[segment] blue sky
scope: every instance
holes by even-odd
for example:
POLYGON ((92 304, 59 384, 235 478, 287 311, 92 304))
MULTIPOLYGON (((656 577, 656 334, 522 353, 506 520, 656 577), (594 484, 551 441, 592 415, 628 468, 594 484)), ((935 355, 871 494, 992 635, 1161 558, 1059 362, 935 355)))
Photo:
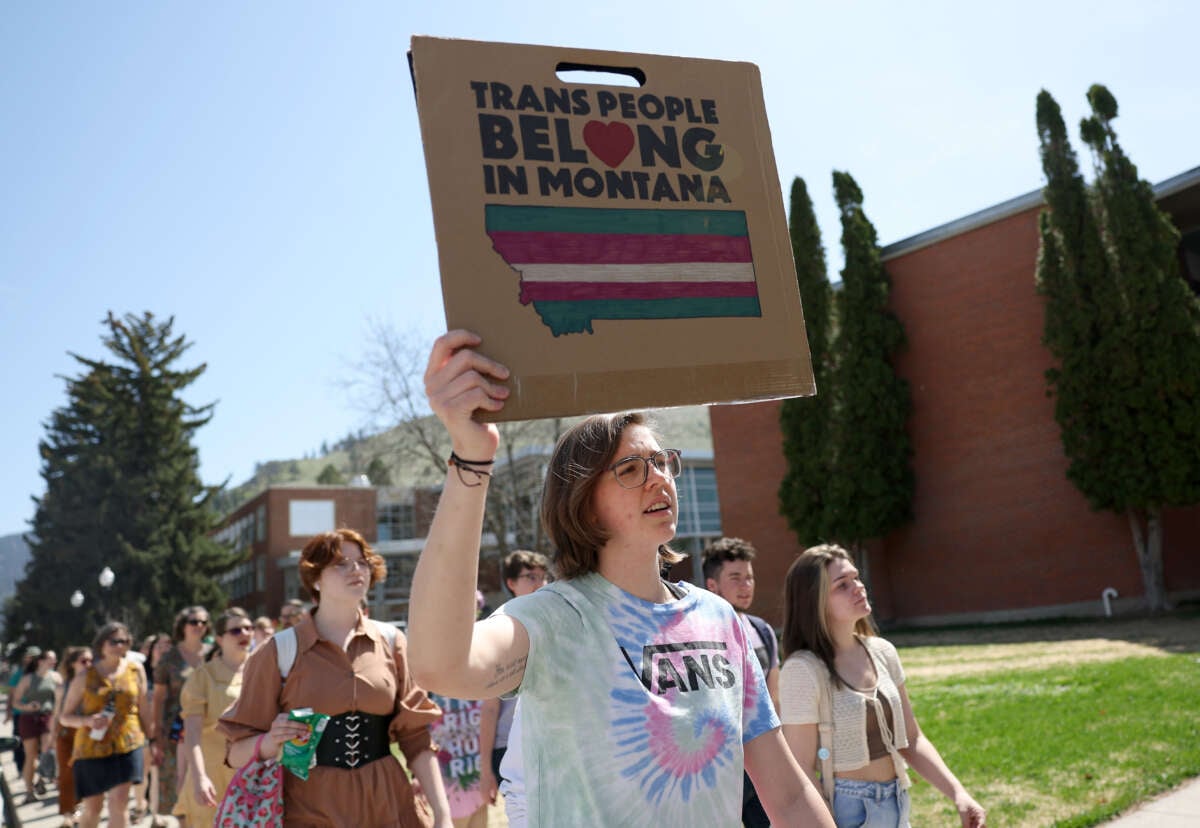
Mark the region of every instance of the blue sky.
POLYGON ((759 63, 783 190, 797 174, 808 181, 834 270, 839 232, 829 184, 833 168, 854 174, 883 244, 892 242, 1042 186, 1033 118, 1037 90, 1049 88, 1063 107, 1074 138, 1090 83, 1106 82, 1121 104, 1118 135, 1146 178, 1155 182, 1199 165, 1200 105, 1194 61, 1200 6, 1187 2, 1006 4, 741 2, 554 4, 483 2, 363 3, 26 3, 6 5, 0 30, 0 181, 0 380, 9 397, 0 408, 0 534, 23 530, 41 486, 36 446, 49 413, 65 401, 60 375, 77 373, 68 351, 100 357, 100 322, 109 310, 170 316, 194 344, 187 363, 208 363, 188 398, 195 403, 217 402, 216 416, 197 438, 205 481, 244 480, 259 460, 299 456, 366 424, 366 415, 347 400, 340 381, 363 354, 363 330, 369 318, 428 336, 442 328, 443 313, 423 157, 405 54, 411 34, 423 34, 742 60, 759 63))

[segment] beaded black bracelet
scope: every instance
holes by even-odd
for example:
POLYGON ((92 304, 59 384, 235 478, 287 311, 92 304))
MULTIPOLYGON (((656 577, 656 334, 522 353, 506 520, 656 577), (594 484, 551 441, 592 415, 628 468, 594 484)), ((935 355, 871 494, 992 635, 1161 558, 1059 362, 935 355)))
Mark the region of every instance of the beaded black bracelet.
POLYGON ((473 461, 462 458, 452 451, 448 460, 448 465, 455 467, 460 482, 466 487, 477 487, 483 484, 482 477, 491 477, 491 472, 475 467, 483 465, 493 465, 495 460, 481 461, 473 461), (473 482, 469 482, 464 476, 463 471, 476 475, 473 482))

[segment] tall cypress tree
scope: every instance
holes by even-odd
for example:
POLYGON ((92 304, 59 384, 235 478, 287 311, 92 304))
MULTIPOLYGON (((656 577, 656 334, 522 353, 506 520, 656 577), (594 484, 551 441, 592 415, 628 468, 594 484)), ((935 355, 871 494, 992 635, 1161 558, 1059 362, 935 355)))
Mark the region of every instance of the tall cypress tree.
POLYGON ((897 375, 891 361, 906 341, 901 321, 889 310, 890 280, 882 263, 876 232, 862 209, 862 192, 849 173, 833 172, 834 193, 841 213, 842 239, 845 259, 841 289, 835 297, 837 327, 832 348, 834 355, 831 383, 836 399, 829 432, 830 460, 825 496, 829 518, 829 537, 843 540, 859 552, 860 568, 865 568, 861 545, 864 540, 881 536, 910 519, 914 483, 911 465, 911 442, 905 426, 912 406, 907 382, 897 375))
POLYGON ((1087 94, 1094 114, 1081 123, 1081 134, 1092 150, 1097 181, 1089 193, 1074 163, 1057 105, 1045 90, 1038 97, 1038 121, 1049 210, 1041 216, 1042 242, 1037 284, 1046 297, 1045 342, 1060 365, 1048 373, 1069 466, 1068 476, 1095 508, 1127 514, 1151 612, 1167 608, 1162 562, 1161 508, 1200 503, 1200 303, 1181 277, 1176 256, 1180 236, 1169 217, 1158 210, 1150 185, 1138 178, 1137 170, 1118 144, 1111 122, 1117 115, 1116 100, 1106 88, 1095 84, 1087 94))
POLYGON ((203 485, 198 474, 198 457, 191 438, 211 419, 213 406, 192 407, 179 396, 206 369, 176 367, 190 344, 172 333, 173 321, 159 322, 149 313, 117 319, 109 313, 103 343, 114 358, 109 362, 72 354, 84 372, 66 380, 68 404, 52 413, 39 446, 46 491, 38 501, 31 536, 32 555, 8 612, 9 630, 33 623, 30 637, 55 647, 89 640, 95 625, 109 618, 121 619, 136 632, 167 626, 181 606, 197 603, 220 607, 225 600, 215 578, 240 559, 206 536, 216 519, 208 503, 218 488, 203 485), (116 574, 114 585, 105 590, 97 577, 106 565, 116 574), (71 608, 68 598, 77 589, 86 597, 82 608, 71 608))
POLYGON ((828 537, 828 521, 824 501, 824 492, 830 475, 827 451, 828 420, 832 398, 828 342, 831 328, 832 292, 827 276, 825 253, 810 197, 803 179, 796 177, 791 188, 789 228, 817 396, 786 399, 781 406, 780 420, 787 470, 779 488, 780 510, 804 547, 828 537))

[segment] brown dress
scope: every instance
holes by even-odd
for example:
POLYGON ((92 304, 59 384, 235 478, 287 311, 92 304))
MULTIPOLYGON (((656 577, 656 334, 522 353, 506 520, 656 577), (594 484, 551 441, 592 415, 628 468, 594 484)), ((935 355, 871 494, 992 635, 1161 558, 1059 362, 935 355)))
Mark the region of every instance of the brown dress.
MULTIPOLYGON (((428 726, 439 717, 441 711, 413 681, 407 671, 406 640, 398 631, 395 651, 389 657, 387 641, 361 614, 347 650, 319 638, 312 618, 305 616, 296 627, 297 657, 285 683, 280 679, 274 638, 256 648, 245 662, 240 698, 221 717, 217 728, 231 742, 267 731, 279 712, 306 707, 331 716, 354 711, 393 716, 388 733, 410 763, 425 750, 433 749, 428 726)), ((306 781, 284 771, 284 819, 287 826, 326 828, 334 826, 378 826, 382 828, 424 828, 432 823, 430 813, 416 804, 412 787, 400 763, 388 755, 357 769, 315 766, 306 781)))

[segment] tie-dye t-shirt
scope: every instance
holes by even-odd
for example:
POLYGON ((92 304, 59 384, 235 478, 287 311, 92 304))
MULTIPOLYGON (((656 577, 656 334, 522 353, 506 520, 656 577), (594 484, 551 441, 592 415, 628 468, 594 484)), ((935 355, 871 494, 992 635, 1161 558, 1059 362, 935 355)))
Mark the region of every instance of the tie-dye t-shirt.
POLYGON ((497 611, 519 620, 528 632, 531 645, 520 694, 521 747, 528 825, 537 828, 573 825, 654 826, 673 825, 728 826, 740 824, 743 781, 743 744, 779 726, 757 659, 732 606, 706 591, 681 582, 682 597, 662 605, 626 593, 596 573, 550 585, 532 594, 510 601, 497 611))

